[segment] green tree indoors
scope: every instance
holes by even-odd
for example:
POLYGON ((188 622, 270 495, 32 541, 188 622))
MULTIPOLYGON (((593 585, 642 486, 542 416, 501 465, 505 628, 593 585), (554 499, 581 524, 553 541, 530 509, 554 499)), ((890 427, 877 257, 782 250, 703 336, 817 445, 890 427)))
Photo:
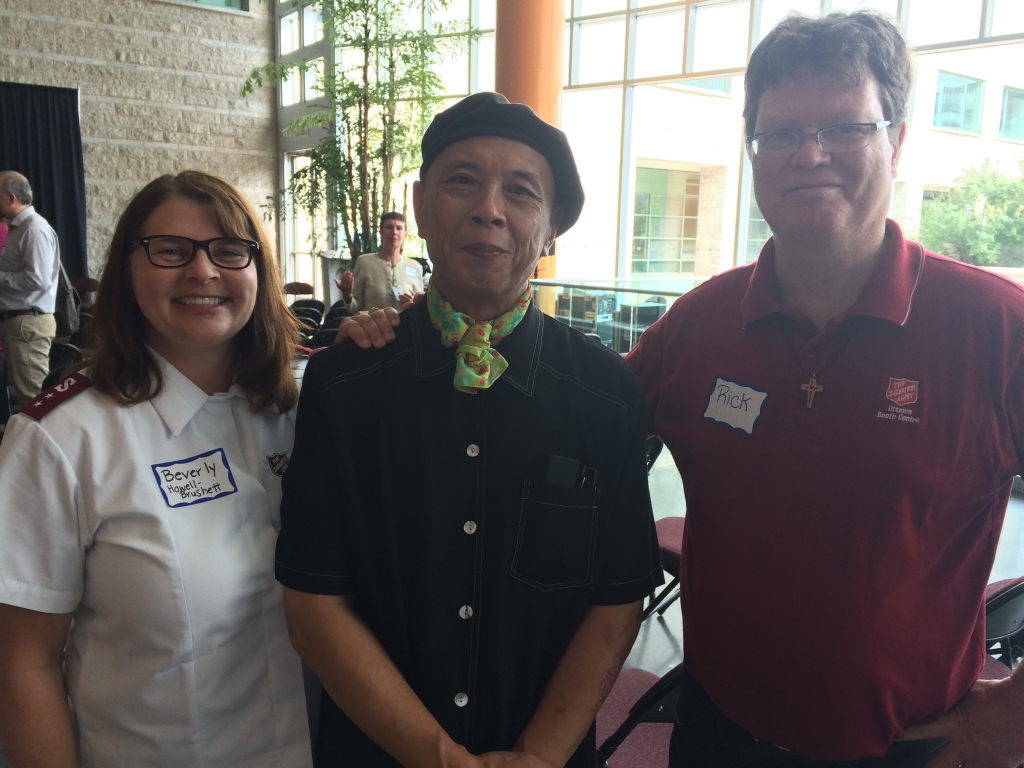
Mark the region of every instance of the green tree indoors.
POLYGON ((243 96, 264 84, 301 76, 317 76, 317 89, 323 96, 310 105, 310 111, 284 128, 286 134, 310 133, 322 137, 307 153, 309 164, 296 171, 288 186, 268 206, 280 216, 289 204, 308 212, 313 225, 311 248, 316 251, 326 234, 353 259, 380 249, 378 226, 380 214, 398 207, 393 187, 398 178, 419 166, 419 141, 442 101, 443 85, 433 66, 467 46, 473 35, 465 23, 410 25, 409 21, 448 7, 450 0, 318 0, 315 4, 322 12, 324 37, 341 55, 336 67, 318 74, 305 63, 271 63, 252 71, 243 88, 243 96))

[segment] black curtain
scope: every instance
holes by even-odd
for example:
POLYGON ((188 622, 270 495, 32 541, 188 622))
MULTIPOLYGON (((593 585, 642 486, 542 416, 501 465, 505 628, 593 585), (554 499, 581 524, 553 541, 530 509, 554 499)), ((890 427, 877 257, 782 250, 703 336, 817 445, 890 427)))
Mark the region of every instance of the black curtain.
POLYGON ((0 170, 16 170, 28 178, 33 190, 35 210, 53 226, 59 239, 62 261, 71 278, 87 275, 86 213, 83 155, 79 119, 77 90, 51 87, 0 82, 0 170))

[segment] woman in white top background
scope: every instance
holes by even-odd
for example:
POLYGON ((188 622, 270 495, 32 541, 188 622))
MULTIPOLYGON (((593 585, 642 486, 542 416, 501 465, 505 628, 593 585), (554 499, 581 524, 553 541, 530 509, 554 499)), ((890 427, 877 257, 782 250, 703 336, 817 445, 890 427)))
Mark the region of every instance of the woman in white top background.
POLYGON ((375 254, 363 254, 356 260, 352 271, 345 271, 336 282, 349 310, 353 312, 378 308, 392 307, 400 311, 413 302, 416 296, 424 292, 422 266, 416 261, 403 255, 404 247, 408 234, 406 218, 403 214, 393 211, 382 214, 380 223, 381 251, 375 254))
POLYGON ((85 369, 32 401, 9 423, 0 452, 0 739, 12 766, 184 766, 309 767, 311 759, 300 661, 289 643, 272 562, 279 523, 280 482, 291 449, 297 388, 291 364, 296 333, 282 296, 278 268, 258 215, 231 184, 197 171, 155 179, 129 203, 113 235, 95 306, 96 354, 85 369))

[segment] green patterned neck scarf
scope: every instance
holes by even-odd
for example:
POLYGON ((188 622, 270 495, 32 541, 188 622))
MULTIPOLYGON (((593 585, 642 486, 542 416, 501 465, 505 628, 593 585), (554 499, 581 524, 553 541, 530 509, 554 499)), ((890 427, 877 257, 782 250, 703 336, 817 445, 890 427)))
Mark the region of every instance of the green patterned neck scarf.
POLYGON ((465 314, 455 311, 432 283, 428 289, 426 299, 429 313, 433 326, 441 333, 442 343, 446 346, 458 345, 454 381, 455 390, 473 394, 478 390, 490 387, 508 367, 508 363, 500 353, 492 348, 492 344, 511 334, 525 315, 531 303, 532 295, 529 287, 508 312, 489 322, 478 322, 465 314))

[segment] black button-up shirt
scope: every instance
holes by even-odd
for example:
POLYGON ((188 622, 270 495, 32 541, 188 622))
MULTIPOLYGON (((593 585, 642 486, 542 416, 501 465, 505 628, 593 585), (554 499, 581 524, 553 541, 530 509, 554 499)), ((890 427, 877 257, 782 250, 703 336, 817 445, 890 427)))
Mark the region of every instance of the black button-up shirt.
MULTIPOLYGON (((616 354, 531 307, 517 329, 498 346, 509 367, 492 387, 471 395, 453 389, 455 347, 444 347, 423 302, 403 314, 396 341, 381 350, 362 350, 349 343, 313 356, 306 371, 297 417, 295 445, 285 479, 276 574, 284 586, 309 593, 352 595, 357 610, 426 707, 453 739, 474 753, 511 748, 531 716, 572 637, 590 606, 624 604, 642 599, 663 581, 644 465, 645 404, 634 375, 616 354), (579 471, 558 484, 548 484, 552 456, 579 460, 579 471)), ((326 696, 316 753, 319 765, 393 766, 398 764, 366 738, 326 696)), ((593 728, 569 766, 593 766, 593 728)))

